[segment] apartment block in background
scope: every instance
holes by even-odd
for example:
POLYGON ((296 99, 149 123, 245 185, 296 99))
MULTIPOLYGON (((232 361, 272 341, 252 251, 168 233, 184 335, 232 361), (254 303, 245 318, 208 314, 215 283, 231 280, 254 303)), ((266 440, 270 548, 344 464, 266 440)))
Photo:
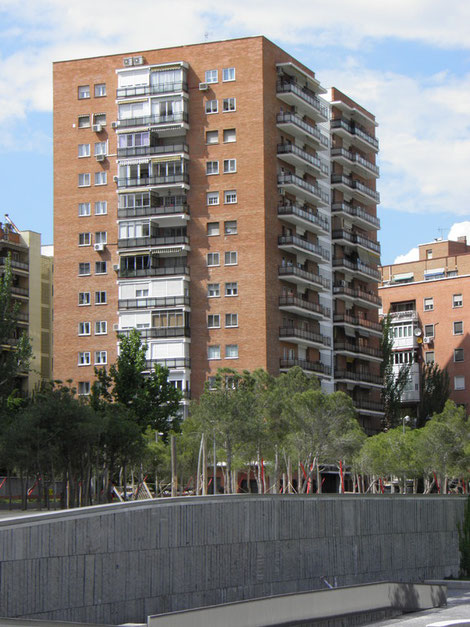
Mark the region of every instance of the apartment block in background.
MULTIPOLYGON (((334 192, 345 208, 335 215, 335 228, 344 229, 345 237, 334 244, 354 261, 353 268, 332 267, 331 213, 332 161, 339 172, 343 167, 330 150, 330 106, 314 73, 262 36, 244 39, 54 63, 54 133, 56 286, 55 297, 55 377, 75 379, 82 394, 89 393, 96 366, 112 363, 116 359, 117 335, 138 328, 148 346, 148 367, 157 362, 168 367, 175 385, 196 398, 221 367, 252 370, 263 367, 275 375, 297 365, 310 374, 319 377, 325 390, 334 390, 333 325, 350 330, 357 346, 371 348, 352 355, 374 372, 377 328, 377 245, 369 233, 378 227, 373 175, 356 168, 362 158, 371 164, 376 151, 373 116, 335 90, 334 121, 347 125, 347 136, 335 127, 334 144, 351 151, 353 166, 344 167, 344 176, 352 185, 334 192), (356 292, 366 294, 365 304, 353 310, 348 297, 332 292, 332 280, 342 281, 356 302, 356 292), (333 320, 334 300, 341 296, 346 304, 337 311, 362 322, 333 320), (361 182, 371 192, 364 203, 355 202, 361 182), (360 236, 367 232, 365 250, 360 236)), ((381 415, 364 402, 359 406, 365 420, 381 415)), ((368 388, 354 398, 371 402, 368 388)), ((353 389, 370 381, 353 379, 353 389)), ((350 353, 345 354, 341 368, 346 371, 350 353)))
POLYGON ((447 368, 450 378, 450 399, 470 409, 470 376, 468 372, 468 365, 470 358, 470 346, 467 333, 470 328, 470 316, 467 305, 470 300, 470 248, 464 236, 457 240, 436 240, 430 243, 419 245, 419 260, 405 263, 383 266, 380 290, 384 315, 390 314, 394 340, 394 361, 397 371, 405 364, 411 364, 409 381, 402 397, 404 406, 409 408, 411 414, 415 416, 420 399, 420 372, 424 363, 436 363, 442 368, 447 368))

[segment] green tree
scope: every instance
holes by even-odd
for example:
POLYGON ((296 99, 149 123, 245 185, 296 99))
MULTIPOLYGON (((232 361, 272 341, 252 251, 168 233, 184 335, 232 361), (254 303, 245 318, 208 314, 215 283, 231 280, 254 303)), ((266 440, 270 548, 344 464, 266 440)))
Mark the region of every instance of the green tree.
POLYGON ((442 412, 450 393, 450 384, 448 372, 445 368, 441 369, 436 363, 432 362, 424 365, 421 372, 421 398, 418 415, 418 427, 424 426, 426 422, 433 414, 442 412))
POLYGON ((401 411, 401 398, 405 387, 410 377, 410 364, 404 364, 398 371, 394 370, 393 355, 393 341, 391 319, 390 315, 386 315, 382 322, 382 328, 381 349, 382 353, 381 372, 381 377, 383 378, 382 399, 384 406, 385 417, 384 418, 384 427, 388 429, 395 427, 399 424, 401 411))

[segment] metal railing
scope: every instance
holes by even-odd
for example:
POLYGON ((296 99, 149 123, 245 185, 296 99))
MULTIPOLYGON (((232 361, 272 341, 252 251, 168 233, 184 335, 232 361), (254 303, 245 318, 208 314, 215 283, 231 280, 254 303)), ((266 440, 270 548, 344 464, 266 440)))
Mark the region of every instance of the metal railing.
POLYGON ((339 212, 344 212, 351 216, 360 218, 364 220, 378 228, 380 228, 380 220, 376 217, 367 212, 366 210, 361 207, 351 205, 347 203, 334 203, 331 208, 332 213, 339 212))
POLYGON ((329 169, 328 165, 324 164, 318 157, 311 155, 305 151, 293 144, 278 144, 277 149, 277 155, 288 154, 292 154, 297 156, 307 162, 311 165, 317 168, 322 172, 327 175, 329 174, 329 169))
POLYGON ((303 239, 296 235, 286 236, 282 235, 278 237, 278 246, 296 246, 305 250, 320 257, 325 260, 330 260, 330 254, 328 250, 321 247, 308 241, 303 239))
POLYGON ((117 150, 117 154, 118 158, 127 157, 134 157, 138 156, 168 154, 183 153, 187 154, 189 150, 188 144, 183 143, 171 145, 142 146, 119 148, 117 150))
POLYGON ((189 183, 189 177, 188 173, 180 173, 178 174, 163 176, 157 176, 138 178, 118 178, 118 187, 121 188, 143 186, 149 186, 168 185, 189 183))
POLYGON ((135 97, 166 93, 179 92, 183 91, 187 93, 188 89, 187 81, 179 81, 177 82, 167 83, 156 85, 147 85, 123 87, 116 89, 116 99, 128 97, 135 97))
POLYGON ((293 326, 285 326, 279 328, 279 334, 280 338, 295 338, 317 343, 327 346, 331 346, 331 339, 328 337, 321 334, 303 329, 293 326))
POLYGON ((306 360, 296 359, 280 359, 280 368, 283 369, 290 368, 298 366, 304 370, 311 371, 331 376, 331 367, 319 362, 314 362, 306 360))
POLYGON ((337 156, 344 157, 350 161, 355 162, 363 166, 372 171, 375 175, 379 176, 379 167, 372 162, 366 159, 357 153, 353 153, 345 149, 340 147, 341 148, 333 148, 331 151, 331 155, 333 158, 337 156))
POLYGON ((178 236, 155 237, 142 237, 122 239, 118 239, 118 248, 146 247, 167 246, 180 246, 189 244, 189 237, 186 235, 176 235, 178 236))
POLYGON ((147 360, 146 362, 146 366, 148 369, 152 368, 156 364, 163 366, 169 369, 191 368, 191 360, 188 358, 169 358, 161 359, 155 358, 157 359, 147 360))
POLYGON ((282 112, 277 115, 277 124, 282 124, 291 123, 298 127, 302 131, 314 137, 325 147, 329 147, 329 138, 320 131, 320 130, 304 121, 298 116, 294 114, 282 112))
POLYGON ((278 205, 278 216, 281 217, 287 215, 294 215, 307 221, 318 226, 326 232, 329 232, 330 229, 328 220, 320 216, 321 215, 314 214, 301 207, 297 205, 293 204, 287 205, 278 205))
POLYGON ((184 296, 153 297, 149 297, 130 299, 120 299, 118 302, 118 306, 119 310, 134 309, 151 309, 161 307, 188 306, 190 305, 190 296, 184 296))
POLYGON ((344 175, 340 174, 332 174, 331 179, 331 184, 346 184, 349 188, 358 190, 374 200, 375 204, 380 202, 380 194, 371 188, 358 181, 344 175))
POLYGON ((339 285, 333 285, 333 293, 338 295, 343 294, 350 296, 356 299, 360 299, 365 300, 380 307, 381 303, 381 299, 376 295, 372 293, 363 290, 350 288, 350 287, 339 285))
POLYGON ((342 119, 332 119, 331 122, 331 129, 342 128, 351 134, 359 137, 365 141, 370 145, 376 149, 378 149, 379 143, 377 139, 369 134, 358 127, 349 123, 342 119))
POLYGON ((296 276, 316 284, 320 285, 328 290, 330 287, 330 281, 321 276, 307 271, 294 265, 290 266, 279 266, 278 270, 279 272, 279 277, 283 278, 290 275, 296 276))
POLYGON ((365 274, 378 281, 380 280, 380 272, 377 270, 358 260, 356 263, 350 261, 344 258, 339 259, 334 257, 333 262, 333 267, 338 267, 342 266, 356 272, 361 272, 365 274))
POLYGON ((310 302, 298 297, 294 296, 279 296, 279 307, 285 307, 289 306, 292 307, 296 307, 320 314, 325 317, 330 318, 331 316, 331 311, 330 309, 319 304, 310 302))
POLYGON ((334 314, 333 319, 334 322, 343 323, 348 323, 352 325, 359 326, 372 330, 382 332, 382 326, 380 323, 362 318, 351 316, 347 314, 334 314))
POLYGON ((352 233, 348 231, 338 229, 332 232, 332 239, 344 239, 353 244, 358 244, 370 250, 380 254, 381 248, 379 243, 356 233, 352 233))
POLYGON ((185 111, 168 115, 152 115, 130 118, 120 119, 118 122, 119 129, 138 126, 156 126, 166 124, 179 124, 188 122, 188 115, 185 111))
MULTIPOLYGON (((138 329, 140 335, 143 339, 154 338, 186 337, 190 337, 190 327, 186 326, 179 327, 154 327, 138 329)), ((128 336, 135 329, 125 329, 117 331, 121 335, 128 336)))
POLYGON ((335 342, 334 346, 334 350, 339 352, 344 351, 356 353, 375 357, 382 358, 382 352, 380 349, 362 345, 349 342, 335 342))
POLYGON ((328 193, 324 192, 320 187, 305 181, 300 177, 294 174, 289 173, 286 173, 278 175, 278 186, 287 185, 291 184, 299 187, 305 191, 315 196, 320 199, 323 203, 329 204, 330 197, 328 193))
POLYGON ((345 370, 335 370, 335 379, 347 379, 355 381, 363 382, 372 383, 379 385, 383 385, 383 378, 378 375, 373 374, 365 372, 353 372, 345 370))
POLYGON ((322 103, 314 93, 305 88, 301 88, 297 83, 281 80, 277 82, 276 89, 277 93, 292 93, 300 97, 303 101, 311 106, 327 120, 329 116, 329 113, 327 105, 322 103))
POLYGON ((180 214, 189 214, 190 212, 189 206, 185 204, 180 205, 156 206, 128 207, 118 207, 118 218, 142 217, 153 216, 160 216, 180 214))
POLYGON ((189 268, 186 266, 173 266, 169 267, 156 267, 137 269, 131 269, 121 268, 119 271, 119 278, 147 277, 154 276, 164 276, 185 275, 189 275, 189 268))

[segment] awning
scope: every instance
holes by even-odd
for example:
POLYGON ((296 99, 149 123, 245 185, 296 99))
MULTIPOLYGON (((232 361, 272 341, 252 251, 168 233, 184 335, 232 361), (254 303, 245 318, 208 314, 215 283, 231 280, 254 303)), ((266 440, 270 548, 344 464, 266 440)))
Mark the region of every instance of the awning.
POLYGON ((402 281, 409 280, 414 278, 414 273, 412 272, 408 272, 410 273, 406 273, 396 274, 392 276, 392 280, 395 281, 402 281))
POLYGON ((445 268, 434 268, 436 269, 425 270, 424 273, 425 276, 437 275, 444 274, 445 272, 445 268))
POLYGON ((149 156, 148 158, 136 159, 118 159, 118 161, 117 161, 119 165, 129 165, 148 164, 150 160, 149 156))
POLYGON ((151 159, 152 163, 161 163, 177 161, 181 161, 181 157, 179 156, 168 156, 166 157, 152 157, 151 159))

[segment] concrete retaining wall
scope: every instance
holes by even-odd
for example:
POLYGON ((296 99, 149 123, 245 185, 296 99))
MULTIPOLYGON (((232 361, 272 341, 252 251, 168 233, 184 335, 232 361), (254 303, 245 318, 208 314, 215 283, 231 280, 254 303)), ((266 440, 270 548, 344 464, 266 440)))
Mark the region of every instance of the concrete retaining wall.
POLYGON ((188 497, 140 503, 127 503, 54 513, 0 522, 0 616, 22 617, 102 623, 144 622, 149 615, 264 596, 324 588, 322 577, 339 585, 351 585, 376 581, 420 581, 457 574, 459 559, 456 524, 463 516, 465 498, 438 496, 283 496, 236 495, 215 497, 188 497))

